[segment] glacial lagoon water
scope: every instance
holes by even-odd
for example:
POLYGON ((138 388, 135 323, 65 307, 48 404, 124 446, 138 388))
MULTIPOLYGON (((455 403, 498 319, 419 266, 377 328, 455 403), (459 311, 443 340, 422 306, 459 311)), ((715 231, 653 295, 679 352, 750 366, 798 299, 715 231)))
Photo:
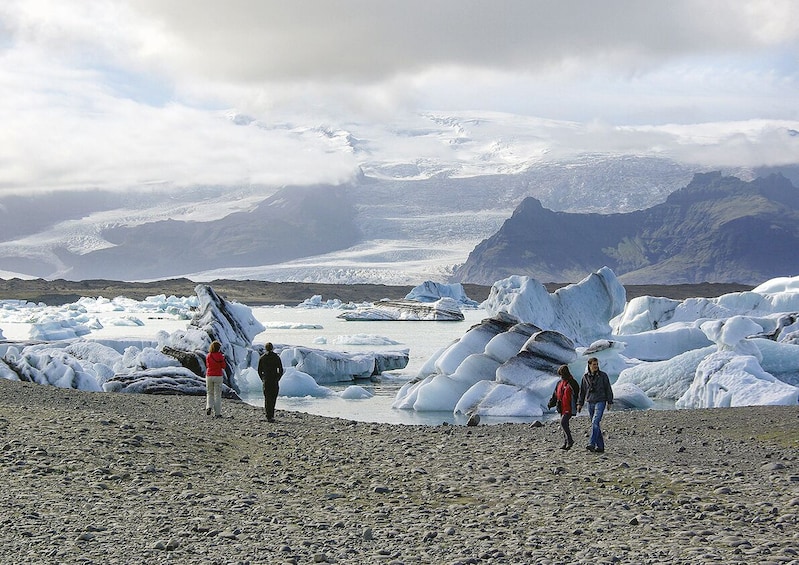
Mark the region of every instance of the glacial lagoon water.
MULTIPOLYGON (((299 345, 317 348, 351 352, 409 350, 409 363, 405 369, 387 372, 375 381, 365 380, 337 385, 323 385, 339 393, 349 385, 355 384, 371 392, 374 396, 364 399, 345 399, 335 396, 320 398, 279 397, 277 409, 298 411, 359 421, 422 425, 465 424, 465 418, 455 416, 450 412, 420 412, 392 409, 394 397, 401 386, 416 376, 423 364, 435 353, 463 335, 471 327, 487 316, 483 309, 464 310, 465 320, 460 322, 404 321, 346 321, 337 317, 343 310, 326 308, 253 307, 253 314, 268 329, 253 340, 257 343, 268 341, 278 344, 299 345), (381 341, 390 341, 395 343, 374 345, 381 341)), ((263 396, 244 397, 246 402, 256 406, 263 406, 263 396)), ((532 421, 520 417, 501 421, 532 421)))
MULTIPOLYGON (((346 399, 336 395, 325 397, 279 397, 277 410, 297 411, 358 421, 416 425, 466 424, 466 418, 447 412, 421 412, 393 409, 392 404, 400 387, 414 378, 427 360, 439 350, 462 336, 473 326, 489 315, 483 309, 464 309, 465 320, 460 322, 402 321, 346 321, 337 317, 343 311, 332 308, 252 307, 253 314, 267 329, 253 339, 257 343, 268 341, 278 344, 296 345, 350 352, 409 350, 409 363, 405 369, 386 372, 377 379, 325 386, 339 393, 354 383, 374 394, 366 399, 346 399)), ((129 318, 129 312, 108 311, 95 315, 102 320, 101 328, 91 331, 91 338, 153 340, 159 330, 169 332, 185 329, 188 322, 175 316, 135 314, 136 323, 117 323, 114 318, 129 318)), ((3 318, 2 331, 7 340, 24 340, 28 338, 31 326, 28 315, 12 313, 3 318)), ((508 418, 482 417, 481 423, 527 422, 556 418, 554 413, 542 417, 508 418)), ((259 389, 242 400, 255 406, 263 406, 263 397, 259 389)), ((657 409, 674 409, 673 402, 658 402, 657 409)))

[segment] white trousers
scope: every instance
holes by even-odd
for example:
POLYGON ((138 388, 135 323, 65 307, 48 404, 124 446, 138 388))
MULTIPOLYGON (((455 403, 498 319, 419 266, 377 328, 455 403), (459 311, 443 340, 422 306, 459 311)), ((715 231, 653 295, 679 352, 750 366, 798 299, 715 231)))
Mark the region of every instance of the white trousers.
POLYGON ((213 408, 215 416, 221 416, 221 405, 223 377, 221 376, 206 376, 206 387, 207 391, 206 398, 206 409, 213 408))

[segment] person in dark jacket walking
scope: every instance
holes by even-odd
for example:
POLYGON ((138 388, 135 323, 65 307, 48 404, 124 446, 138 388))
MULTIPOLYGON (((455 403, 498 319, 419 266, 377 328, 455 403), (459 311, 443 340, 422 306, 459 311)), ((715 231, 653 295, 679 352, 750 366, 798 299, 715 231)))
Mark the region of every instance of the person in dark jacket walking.
POLYGON ((274 422, 275 406, 279 391, 279 382, 284 372, 282 362, 280 358, 273 350, 273 345, 270 341, 265 344, 265 353, 260 357, 258 365, 258 373, 263 385, 264 401, 264 406, 266 417, 269 422, 274 422))
POLYGON ((608 375, 599 369, 599 363, 597 358, 593 357, 588 360, 586 373, 583 375, 577 408, 580 413, 584 404, 588 401, 589 413, 592 420, 592 429, 590 441, 586 448, 590 451, 597 453, 604 453, 604 441, 600 425, 605 409, 610 409, 613 402, 613 393, 608 375))
POLYGON ((560 422, 564 437, 564 442, 560 449, 569 450, 573 446, 574 442, 571 434, 569 422, 571 417, 577 413, 577 401, 580 388, 578 383, 571 373, 567 365, 563 365, 559 367, 557 372, 561 379, 556 386, 548 405, 550 408, 555 407, 561 416, 560 422))

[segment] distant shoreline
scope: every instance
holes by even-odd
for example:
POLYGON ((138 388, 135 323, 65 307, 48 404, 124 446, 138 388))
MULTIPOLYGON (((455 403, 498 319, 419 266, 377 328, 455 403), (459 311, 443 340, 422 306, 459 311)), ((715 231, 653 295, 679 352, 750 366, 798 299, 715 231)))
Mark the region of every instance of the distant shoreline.
MULTIPOLYGON (((251 306, 284 305, 295 305, 315 295, 320 295, 325 300, 337 299, 343 302, 375 302, 384 298, 396 300, 404 298, 415 286, 393 286, 377 284, 337 284, 221 279, 200 283, 185 278, 167 279, 149 282, 130 282, 99 279, 79 281, 33 279, 0 279, 0 300, 16 299, 56 306, 72 303, 83 297, 98 297, 113 298, 121 296, 136 300, 160 294, 179 296, 193 296, 196 284, 208 284, 220 295, 226 299, 251 306)), ((753 286, 734 283, 702 283, 697 284, 663 285, 625 285, 628 301, 636 297, 649 295, 680 300, 695 297, 711 298, 734 292, 749 291, 753 286)), ((491 286, 464 283, 463 287, 468 297, 481 303, 488 297, 491 286)), ((546 283, 546 287, 550 293, 570 283, 546 283)))

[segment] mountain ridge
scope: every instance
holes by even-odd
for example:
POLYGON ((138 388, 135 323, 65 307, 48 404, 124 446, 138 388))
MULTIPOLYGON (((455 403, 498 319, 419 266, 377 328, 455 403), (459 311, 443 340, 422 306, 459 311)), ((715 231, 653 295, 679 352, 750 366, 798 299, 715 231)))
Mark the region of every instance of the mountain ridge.
POLYGON ((718 172, 696 173, 691 182, 668 196, 664 202, 643 210, 618 214, 576 214, 547 210, 535 199, 527 198, 496 233, 478 245, 464 264, 453 272, 452 281, 485 284, 513 274, 528 275, 540 280, 576 280, 604 266, 610 267, 624 284, 687 284, 703 282, 730 282, 754 284, 779 276, 794 274, 791 266, 799 267, 799 191, 782 175, 774 174, 747 182, 718 172))
POLYGON ((495 232, 524 198, 532 194, 553 209, 608 212, 633 210, 661 201, 688 181, 697 167, 658 157, 586 154, 557 162, 528 163, 523 172, 459 177, 446 174, 416 179, 417 166, 410 164, 389 169, 395 178, 361 175, 342 185, 289 186, 284 188, 200 186, 177 192, 169 188, 112 192, 100 190, 24 196, 0 196, 0 270, 15 274, 44 278, 148 280, 185 276, 199 281, 223 278, 414 285, 430 279, 443 283, 478 243, 495 232), (270 216, 265 214, 266 205, 280 201, 291 204, 270 216))
MULTIPOLYGON (((471 134, 467 153, 432 162, 422 159, 386 159, 385 151, 359 153, 364 160, 360 174, 344 184, 278 187, 259 185, 173 187, 167 184, 120 191, 96 190, 22 196, 0 195, 0 273, 7 277, 85 280, 95 278, 145 281, 184 276, 193 280, 248 279, 349 284, 415 285, 427 280, 445 283, 479 243, 498 231, 525 198, 532 195, 548 209, 567 212, 614 214, 640 210, 665 201, 669 195, 689 183, 694 173, 708 170, 702 166, 653 155, 585 153, 544 161, 521 142, 497 138, 485 146, 486 138, 471 134), (487 152, 486 168, 472 163, 486 146, 516 144, 512 154, 487 152), (266 207, 281 200, 295 203, 270 216, 266 207), (514 158, 513 174, 499 172, 504 158, 514 158), (494 173, 459 176, 472 169, 494 173), (303 195, 304 190, 318 190, 319 197, 303 195)), ((640 266, 640 243, 633 239, 616 246, 614 253, 633 266, 640 266)), ((410 132, 430 143, 441 134, 436 128, 410 132)), ((491 122, 458 122, 458 131, 478 130, 491 122)), ((586 273, 579 265, 560 280, 580 280, 586 273)), ((756 171, 743 167, 724 170, 749 179, 756 171)))

